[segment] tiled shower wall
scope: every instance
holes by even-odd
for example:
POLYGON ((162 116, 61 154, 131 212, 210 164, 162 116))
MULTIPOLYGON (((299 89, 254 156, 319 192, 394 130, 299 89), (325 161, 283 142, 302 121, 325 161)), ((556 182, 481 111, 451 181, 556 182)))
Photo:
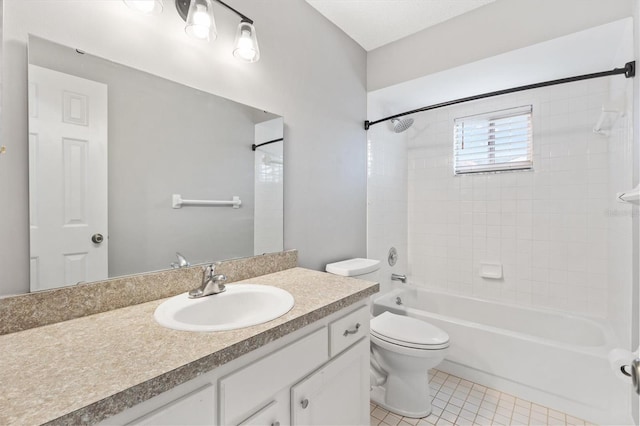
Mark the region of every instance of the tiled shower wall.
MULTIPOLYGON (((594 134, 593 128, 599 117, 603 106, 625 109, 624 98, 610 101, 609 79, 596 79, 513 94, 436 110, 416 115, 414 125, 408 132, 408 271, 413 283, 456 293, 603 317, 608 316, 612 266, 630 268, 622 259, 631 256, 631 207, 615 202, 616 192, 631 189, 632 156, 619 155, 631 146, 627 117, 609 113, 605 122, 608 135, 594 134), (533 105, 534 170, 454 176, 452 160, 452 125, 454 118, 529 104, 533 105), (482 262, 503 264, 504 278, 498 280, 479 277, 479 267, 482 262), (623 241, 611 241, 613 227, 629 231, 623 241)), ((617 284, 630 289, 631 283, 617 284)))
MULTIPOLYGON (((284 157, 284 141, 261 146, 256 149, 254 153, 254 246, 254 255, 275 252, 283 250, 283 231, 284 221, 283 217, 284 157)), ((272 140, 283 138, 283 118, 278 118, 255 124, 255 144, 260 144, 272 140)))
MULTIPOLYGON (((608 223, 609 264, 608 277, 608 319, 618 335, 620 346, 632 350, 636 349, 632 346, 632 305, 631 301, 633 297, 633 247, 634 221, 637 231, 638 208, 625 204, 621 204, 611 197, 606 215, 608 223)), ((634 164, 634 155, 632 123, 633 112, 632 108, 633 100, 631 81, 622 79, 613 79, 610 86, 610 97, 617 100, 626 99, 623 103, 626 107, 625 116, 615 121, 609 136, 608 154, 609 164, 609 190, 612 195, 630 189, 633 184, 634 164)))
POLYGON ((390 278, 392 273, 407 274, 408 266, 408 255, 407 250, 408 244, 407 213, 408 203, 407 182, 408 176, 407 133, 397 134, 391 132, 385 124, 370 128, 368 132, 368 169, 367 196, 367 257, 381 261, 381 266, 378 277, 382 293, 390 290, 393 284, 390 278), (391 247, 396 248, 398 255, 397 263, 392 266, 387 262, 388 254, 391 247))

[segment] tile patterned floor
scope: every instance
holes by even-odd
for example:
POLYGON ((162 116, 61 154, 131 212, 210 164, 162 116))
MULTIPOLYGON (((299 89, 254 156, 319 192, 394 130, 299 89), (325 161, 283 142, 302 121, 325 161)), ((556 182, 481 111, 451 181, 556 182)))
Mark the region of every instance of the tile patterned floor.
POLYGON ((566 414, 460 378, 434 369, 429 371, 429 380, 433 397, 432 402, 433 412, 428 416, 421 419, 415 419, 399 416, 371 403, 371 426, 468 426, 477 425, 481 426, 498 425, 508 426, 513 425, 522 426, 526 425, 539 426, 545 425, 584 426, 594 426, 589 423, 566 414))

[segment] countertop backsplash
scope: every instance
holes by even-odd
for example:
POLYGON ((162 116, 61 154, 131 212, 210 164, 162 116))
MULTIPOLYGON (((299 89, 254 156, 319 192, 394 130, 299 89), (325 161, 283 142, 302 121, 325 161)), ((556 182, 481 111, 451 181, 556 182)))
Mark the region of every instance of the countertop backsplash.
MULTIPOLYGON (((202 272, 200 266, 184 268, 126 276, 107 280, 38 292, 0 298, 0 335, 7 334, 138 304, 173 296, 190 290, 199 286, 202 272)), ((227 276, 228 283, 297 267, 297 249, 283 252, 271 253, 246 258, 234 259, 217 262, 216 272, 227 276)))

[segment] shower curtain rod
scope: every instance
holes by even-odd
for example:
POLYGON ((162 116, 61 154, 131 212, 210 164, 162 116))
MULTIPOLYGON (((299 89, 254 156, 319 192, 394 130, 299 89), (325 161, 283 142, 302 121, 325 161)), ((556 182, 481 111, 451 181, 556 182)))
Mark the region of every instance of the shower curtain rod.
POLYGON ((389 120, 416 113, 435 109, 466 102, 506 94, 532 89, 578 81, 615 75, 624 74, 626 78, 635 77, 635 61, 631 61, 626 63, 623 68, 616 68, 610 71, 587 74, 532 84, 481 94, 440 103, 428 106, 397 114, 373 121, 366 120, 364 123, 364 129, 367 130, 373 125, 389 120))
POLYGON ((252 151, 255 151, 258 147, 269 144, 277 142, 283 141, 283 138, 278 138, 280 139, 276 139, 265 142, 258 144, 252 144, 252 151))

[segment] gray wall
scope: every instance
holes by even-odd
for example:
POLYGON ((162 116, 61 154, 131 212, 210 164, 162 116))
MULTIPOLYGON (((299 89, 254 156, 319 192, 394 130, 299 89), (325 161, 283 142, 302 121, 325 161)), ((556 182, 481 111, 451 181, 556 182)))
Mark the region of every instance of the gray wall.
POLYGON ((26 37, 30 33, 122 63, 281 115, 285 116, 285 249, 299 249, 299 265, 321 270, 326 263, 342 258, 365 255, 366 181, 366 136, 361 124, 366 115, 366 56, 364 50, 302 1, 236 0, 234 6, 255 20, 262 56, 260 62, 251 65, 238 62, 231 56, 231 47, 238 19, 221 8, 215 8, 219 39, 209 44, 188 40, 184 35, 183 26, 170 1, 165 1, 165 12, 158 17, 147 17, 130 12, 120 1, 96 0, 91 2, 34 0, 30 1, 4 0, 2 124, 2 143, 7 146, 7 154, 0 157, 0 219, 0 294, 22 293, 28 289, 28 200, 26 74, 26 37))
POLYGON ((368 66, 367 87, 371 91, 482 59, 555 38, 632 15, 633 0, 499 0, 372 51, 367 56, 368 66))

